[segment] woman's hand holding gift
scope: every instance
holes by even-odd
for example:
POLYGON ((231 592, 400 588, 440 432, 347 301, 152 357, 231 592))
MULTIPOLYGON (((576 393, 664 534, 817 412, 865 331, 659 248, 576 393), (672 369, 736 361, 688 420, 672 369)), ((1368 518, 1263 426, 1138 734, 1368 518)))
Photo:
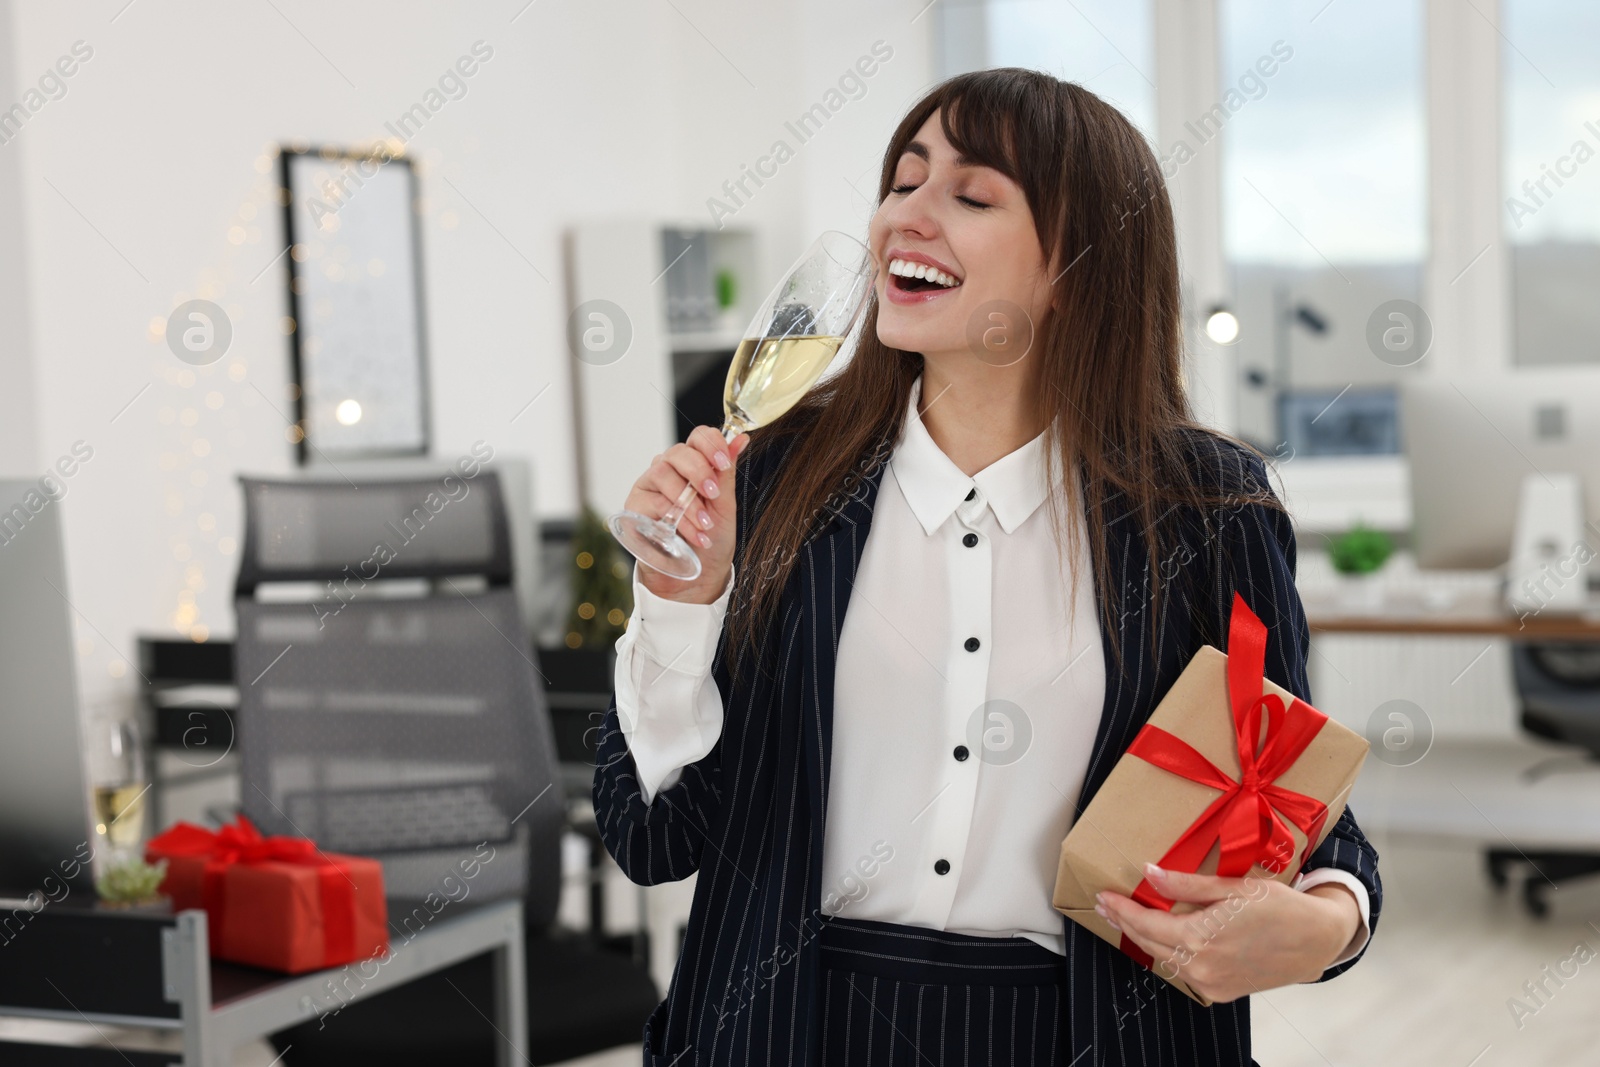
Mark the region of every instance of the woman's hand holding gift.
POLYGON ((1316 980, 1349 945, 1362 920, 1355 896, 1342 885, 1327 883, 1302 891, 1264 877, 1223 877, 1168 871, 1147 863, 1146 878, 1164 898, 1200 905, 1198 910, 1177 914, 1144 906, 1123 894, 1107 891, 1097 894, 1097 912, 1153 958, 1156 971, 1164 978, 1179 977, 1196 992, 1219 1003, 1280 986, 1316 980))

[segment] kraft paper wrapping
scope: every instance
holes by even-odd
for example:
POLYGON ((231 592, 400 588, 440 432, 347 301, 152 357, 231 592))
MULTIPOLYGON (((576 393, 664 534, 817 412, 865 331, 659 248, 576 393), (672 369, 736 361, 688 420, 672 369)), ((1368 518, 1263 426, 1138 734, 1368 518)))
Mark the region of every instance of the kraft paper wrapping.
MULTIPOLYGON (((1120 949, 1122 935, 1094 911, 1096 892, 1109 889, 1129 896, 1143 878, 1143 864, 1158 861, 1222 791, 1184 778, 1133 755, 1124 754, 1062 843, 1053 905, 1059 912, 1120 949)), ((1207 645, 1199 651, 1155 709, 1149 723, 1183 739, 1235 781, 1241 776, 1238 745, 1229 698, 1226 654, 1207 645)), ((1288 884, 1300 870, 1299 859, 1320 844, 1342 813, 1369 746, 1364 738, 1330 718, 1294 764, 1275 780, 1279 786, 1326 802, 1329 812, 1310 851, 1298 826, 1288 823, 1295 842, 1294 857, 1275 875, 1256 864, 1246 876, 1270 878, 1288 884)), ((1211 1002, 1195 992, 1158 959, 1154 971, 1203 1006, 1211 1002)), ((1215 874, 1221 849, 1214 843, 1198 873, 1215 874)), ((1268 678, 1262 691, 1278 695, 1286 705, 1295 698, 1268 678)), ((1198 910, 1194 904, 1177 902, 1172 914, 1198 910)))

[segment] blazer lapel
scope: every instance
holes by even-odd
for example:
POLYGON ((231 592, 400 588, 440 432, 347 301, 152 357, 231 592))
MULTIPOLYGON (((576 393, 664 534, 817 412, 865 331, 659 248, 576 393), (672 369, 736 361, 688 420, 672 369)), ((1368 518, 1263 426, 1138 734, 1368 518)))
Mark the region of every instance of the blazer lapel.
POLYGON ((1124 495, 1108 487, 1103 498, 1108 574, 1095 576, 1095 596, 1106 675, 1105 695, 1099 726, 1073 818, 1079 817, 1143 723, 1143 717, 1136 716, 1137 709, 1148 702, 1142 698, 1152 665, 1145 662, 1148 655, 1151 622, 1148 604, 1150 574, 1144 539, 1138 535, 1136 518, 1129 512, 1124 495), (1106 628, 1104 604, 1114 590, 1120 594, 1113 628, 1106 628), (1113 629, 1123 658, 1120 671, 1112 642, 1113 629))
POLYGON ((829 777, 836 664, 840 634, 870 527, 875 502, 894 442, 885 438, 857 464, 862 476, 853 487, 836 494, 829 502, 824 523, 802 547, 789 592, 800 597, 800 663, 803 688, 802 721, 805 774, 809 804, 817 832, 813 844, 820 864, 829 777))

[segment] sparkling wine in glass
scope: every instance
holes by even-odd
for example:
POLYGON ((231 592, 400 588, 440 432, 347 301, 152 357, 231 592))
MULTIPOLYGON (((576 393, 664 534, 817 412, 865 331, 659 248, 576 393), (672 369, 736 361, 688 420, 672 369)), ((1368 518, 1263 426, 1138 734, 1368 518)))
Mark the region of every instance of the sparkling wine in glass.
MULTIPOLYGON (((730 443, 737 435, 771 423, 801 399, 824 373, 852 328, 870 292, 875 268, 868 250, 851 236, 829 230, 817 238, 763 302, 734 355, 725 384, 723 436, 730 443)), ((612 515, 608 527, 620 543, 639 560, 670 577, 693 581, 702 572, 699 557, 676 528, 697 493, 692 484, 686 486, 671 509, 658 520, 628 510, 612 515)))
POLYGON ((137 851, 144 838, 145 828, 144 798, 150 786, 145 763, 145 755, 137 726, 132 721, 101 719, 92 722, 90 740, 90 767, 93 784, 95 830, 98 837, 109 846, 112 855, 130 854, 137 851))

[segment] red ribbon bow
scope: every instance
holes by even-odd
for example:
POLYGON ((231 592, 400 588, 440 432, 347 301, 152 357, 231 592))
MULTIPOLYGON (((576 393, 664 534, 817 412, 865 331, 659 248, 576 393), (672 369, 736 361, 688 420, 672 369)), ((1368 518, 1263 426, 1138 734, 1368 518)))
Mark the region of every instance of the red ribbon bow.
POLYGON ((326 959, 352 959, 355 949, 355 888, 344 865, 320 850, 310 839, 287 836, 264 836, 241 813, 234 822, 214 831, 182 821, 148 841, 147 851, 161 855, 205 858, 202 897, 208 916, 209 937, 214 951, 223 923, 226 899, 223 886, 226 869, 236 864, 255 865, 274 862, 318 868, 326 959))
MULTIPOLYGON (((1227 680, 1241 770, 1239 781, 1232 779, 1181 738, 1148 723, 1135 738, 1127 752, 1180 776, 1222 791, 1156 864, 1164 869, 1194 873, 1215 844, 1222 846, 1216 875, 1241 877, 1257 864, 1275 874, 1283 871, 1294 854, 1293 836, 1285 819, 1301 830, 1307 840, 1300 857, 1302 867, 1329 814, 1326 803, 1277 785, 1275 780, 1297 761, 1327 721, 1326 715, 1294 697, 1287 706, 1277 694, 1263 693, 1267 628, 1235 592, 1230 619, 1227 680), (1264 719, 1267 736, 1258 745, 1264 719)), ((1130 895, 1142 905, 1169 911, 1175 903, 1159 894, 1147 880, 1141 880, 1130 895)), ((1144 966, 1151 967, 1154 959, 1123 934, 1120 948, 1144 966)))

